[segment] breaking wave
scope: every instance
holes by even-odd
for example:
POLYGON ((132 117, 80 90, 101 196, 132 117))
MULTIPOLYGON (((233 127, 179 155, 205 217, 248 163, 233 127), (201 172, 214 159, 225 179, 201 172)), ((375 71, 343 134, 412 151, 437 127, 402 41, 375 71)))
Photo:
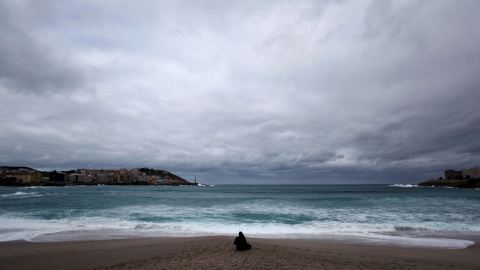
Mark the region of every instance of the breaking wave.
POLYGON ((418 185, 412 184, 393 184, 389 186, 392 187, 396 187, 407 188, 411 188, 418 187, 418 185))
POLYGON ((0 196, 4 198, 15 197, 23 197, 21 198, 30 197, 40 197, 44 195, 39 194, 36 192, 16 192, 12 194, 4 194, 0 196))

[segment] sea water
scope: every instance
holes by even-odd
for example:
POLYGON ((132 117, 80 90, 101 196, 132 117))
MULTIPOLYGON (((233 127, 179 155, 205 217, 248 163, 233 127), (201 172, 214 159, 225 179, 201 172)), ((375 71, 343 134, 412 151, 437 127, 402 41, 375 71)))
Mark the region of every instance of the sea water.
POLYGON ((105 239, 139 237, 169 237, 186 236, 235 235, 242 230, 247 237, 305 239, 310 240, 437 248, 464 248, 480 240, 480 189, 468 189, 420 187, 413 185, 358 185, 266 186, 218 185, 214 186, 78 186, 56 187, 0 187, 0 241, 26 240, 31 241, 60 241, 105 239))

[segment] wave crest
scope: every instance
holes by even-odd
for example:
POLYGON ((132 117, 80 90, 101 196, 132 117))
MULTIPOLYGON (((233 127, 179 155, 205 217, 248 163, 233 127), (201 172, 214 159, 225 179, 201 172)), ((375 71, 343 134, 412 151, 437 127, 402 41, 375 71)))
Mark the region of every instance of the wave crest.
POLYGON ((418 187, 418 185, 412 184, 393 184, 388 186, 392 187, 396 187, 407 188, 411 188, 418 187))

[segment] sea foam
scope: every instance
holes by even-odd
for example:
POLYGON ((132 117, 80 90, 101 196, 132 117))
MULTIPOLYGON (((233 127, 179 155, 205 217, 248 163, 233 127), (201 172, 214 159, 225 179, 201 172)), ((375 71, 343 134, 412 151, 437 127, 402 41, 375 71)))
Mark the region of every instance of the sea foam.
POLYGON ((12 194, 6 194, 0 195, 0 196, 5 198, 12 197, 23 197, 21 198, 30 197, 37 197, 44 196, 37 193, 39 192, 22 192, 18 191, 12 194))

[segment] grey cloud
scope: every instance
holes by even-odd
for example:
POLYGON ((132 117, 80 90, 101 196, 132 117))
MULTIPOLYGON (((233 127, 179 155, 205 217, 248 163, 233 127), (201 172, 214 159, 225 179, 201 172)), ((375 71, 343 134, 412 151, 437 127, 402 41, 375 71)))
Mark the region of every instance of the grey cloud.
POLYGON ((296 1, 247 1, 231 4, 197 1, 119 3, 91 1, 49 2, 29 1, 22 12, 2 2, 2 10, 12 11, 1 18, 0 30, 17 46, 9 46, 3 38, 0 42, 0 68, 0 112, 4 117, 0 121, 0 161, 6 165, 28 165, 41 168, 111 167, 150 167, 166 169, 188 178, 196 173, 201 179, 218 183, 284 183, 417 182, 426 177, 436 177, 447 167, 474 166, 480 155, 478 139, 479 62, 475 61, 480 42, 477 32, 479 5, 475 2, 428 1, 424 2, 368 1, 296 1))
POLYGON ((0 41, 0 84, 10 90, 28 93, 55 92, 71 91, 79 87, 84 84, 84 74, 71 60, 67 54, 64 54, 64 50, 56 48, 38 41, 36 37, 43 33, 28 33, 28 25, 24 25, 22 20, 26 20, 25 15, 17 12, 18 8, 13 3, 7 4, 2 1, 0 4, 0 31, 2 34, 0 41))

